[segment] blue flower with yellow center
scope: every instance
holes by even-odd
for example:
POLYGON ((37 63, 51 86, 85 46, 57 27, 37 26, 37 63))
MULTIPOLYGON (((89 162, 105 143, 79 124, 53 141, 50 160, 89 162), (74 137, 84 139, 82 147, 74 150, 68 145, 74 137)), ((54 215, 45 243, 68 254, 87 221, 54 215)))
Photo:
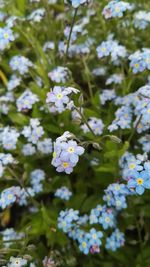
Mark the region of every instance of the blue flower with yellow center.
POLYGON ((147 171, 138 172, 134 171, 131 178, 128 182, 128 187, 131 188, 135 189, 135 190, 137 194, 142 195, 144 193, 145 189, 150 189, 150 173, 147 171))

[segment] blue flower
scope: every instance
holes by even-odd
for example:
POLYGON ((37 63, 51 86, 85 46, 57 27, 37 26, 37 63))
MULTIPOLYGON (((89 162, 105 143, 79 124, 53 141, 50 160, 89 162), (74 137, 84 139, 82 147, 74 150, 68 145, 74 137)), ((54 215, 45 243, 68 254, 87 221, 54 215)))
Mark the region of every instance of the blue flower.
POLYGON ((41 183, 45 178, 45 172, 43 170, 39 169, 35 169, 35 170, 31 172, 30 177, 32 188, 35 193, 38 193, 42 191, 43 189, 43 185, 41 183))
POLYGON ((67 67, 63 67, 59 66, 57 67, 50 72, 48 73, 48 77, 53 81, 57 83, 61 83, 59 82, 65 83, 67 79, 69 76, 70 71, 69 70, 67 67))
POLYGON ((86 256, 88 254, 90 250, 90 246, 88 236, 85 232, 85 235, 79 239, 78 240, 79 244, 79 248, 81 252, 83 252, 86 256))
POLYGON ((29 89, 26 89, 20 96, 17 100, 16 103, 18 111, 22 111, 30 109, 32 109, 33 104, 34 104, 39 101, 39 99, 37 95, 32 93, 29 89))
POLYGON ((130 188, 134 188, 137 194, 142 195, 144 193, 145 189, 150 189, 150 173, 149 173, 146 171, 139 172, 141 173, 135 171, 135 173, 134 171, 131 178, 128 182, 128 187, 130 188))
POLYGON ((107 19, 108 19, 112 17, 122 17, 124 12, 127 10, 131 10, 133 6, 128 3, 123 1, 122 1, 115 0, 111 1, 104 7, 103 12, 102 12, 106 20, 107 19))
POLYGON ((84 148, 80 146, 78 146, 76 141, 74 141, 70 140, 70 141, 67 142, 69 143, 63 142, 62 141, 61 147, 63 151, 61 152, 60 157, 63 161, 64 160, 68 161, 69 160, 73 163, 77 163, 79 159, 79 155, 82 155, 84 152, 84 148))
POLYGON ((135 12, 134 21, 134 26, 139 29, 144 29, 149 26, 150 22, 149 15, 150 13, 145 11, 140 10, 140 12, 139 10, 136 14, 135 12))
POLYGON ((8 265, 8 267, 21 267, 27 265, 27 261, 28 260, 17 257, 12 257, 11 256, 10 261, 8 265))
POLYGON ((113 213, 113 212, 110 211, 109 213, 108 211, 103 213, 102 214, 100 218, 99 217, 99 222, 103 227, 104 229, 108 229, 110 227, 114 227, 115 225, 115 217, 113 213))
POLYGON ((72 192, 70 191, 69 190, 67 187, 63 186, 63 187, 57 189, 55 193, 55 196, 61 199, 65 200, 69 200, 72 195, 72 192))
POLYGON ((115 229, 115 230, 110 237, 107 237, 106 242, 106 246, 105 244, 106 249, 114 251, 118 250, 116 249, 124 245, 125 239, 124 240, 124 235, 123 233, 118 230, 120 229, 115 229))
POLYGON ((62 211, 61 211, 58 218, 58 228, 64 230, 62 231, 66 233, 69 232, 74 225, 74 222, 78 220, 79 216, 78 217, 79 211, 71 209, 68 210, 62 211))
POLYGON ((103 237, 103 233, 100 231, 96 231, 93 227, 87 235, 89 239, 89 242, 90 246, 94 246, 99 245, 97 246, 101 245, 101 238, 103 237))
POLYGON ((12 70, 17 71, 21 74, 23 75, 27 73, 28 73, 29 69, 29 67, 33 67, 33 63, 27 58, 23 56, 17 55, 19 56, 16 56, 12 57, 9 63, 10 66, 12 70))
MULTIPOLYGON (((94 117, 90 117, 88 121, 88 123, 91 128, 95 134, 96 135, 101 135, 103 131, 104 125, 101 119, 99 119, 94 117)), ((82 124, 84 125, 81 125, 82 130, 83 128, 84 133, 88 133, 89 131, 89 129, 86 124, 82 124)))
POLYGON ((0 28, 0 50, 3 50, 8 46, 10 42, 15 40, 13 33, 11 29, 7 27, 3 28, 0 28))
POLYGON ((139 51, 139 50, 129 56, 130 61, 131 59, 130 66, 132 69, 133 73, 136 73, 144 71, 146 69, 150 70, 150 49, 144 48, 141 50, 143 51, 139 51))
POLYGON ((73 167, 75 167, 79 159, 79 156, 83 154, 84 152, 84 148, 80 146, 78 146, 76 141, 70 141, 72 140, 66 141, 70 136, 70 133, 65 132, 61 137, 57 138, 55 143, 54 144, 54 150, 52 162, 52 165, 55 166, 57 171, 60 172, 64 172, 68 174, 69 174, 73 171, 73 167), (66 138, 65 136, 66 134, 66 138))

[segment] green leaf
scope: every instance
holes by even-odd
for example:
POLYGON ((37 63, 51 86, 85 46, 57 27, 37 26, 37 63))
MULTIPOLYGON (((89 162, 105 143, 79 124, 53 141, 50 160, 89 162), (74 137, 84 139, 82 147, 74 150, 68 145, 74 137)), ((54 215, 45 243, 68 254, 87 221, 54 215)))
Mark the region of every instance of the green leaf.
POLYGON ((29 120, 28 117, 20 113, 15 113, 12 112, 8 113, 8 116, 12 121, 13 122, 19 125, 24 125, 28 124, 29 120))
POLYGON ((25 10, 27 5, 26 0, 16 0, 16 4, 17 8, 23 16, 24 14, 25 16, 25 10))

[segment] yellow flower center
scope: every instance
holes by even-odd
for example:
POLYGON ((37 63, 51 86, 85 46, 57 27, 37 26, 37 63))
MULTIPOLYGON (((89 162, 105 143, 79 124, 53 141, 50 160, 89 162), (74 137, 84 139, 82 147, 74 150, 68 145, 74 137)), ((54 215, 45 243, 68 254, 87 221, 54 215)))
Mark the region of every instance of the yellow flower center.
POLYGON ((143 179, 141 178, 140 177, 137 181, 138 185, 142 185, 143 183, 143 179))
POLYGON ((109 223, 110 222, 110 218, 108 217, 106 217, 105 220, 106 223, 109 223))
POLYGON ((93 239, 97 239, 97 238, 96 234, 93 234, 92 237, 93 239))
POLYGON ((129 166, 130 169, 134 169, 136 165, 133 163, 132 162, 129 166))
POLYGON ((69 153, 73 153, 74 151, 74 147, 69 147, 68 150, 69 153))
POLYGON ((148 109, 147 112, 150 113, 150 109, 148 109))
POLYGON ((103 46, 101 49, 102 52, 105 52, 106 50, 105 46, 104 48, 103 46))
POLYGON ((118 185, 116 185, 115 188, 115 190, 120 190, 120 186, 118 185))
POLYGON ((68 162, 63 162, 63 167, 66 168, 70 165, 69 164, 68 162))
POLYGON ((56 95, 57 99, 60 99, 64 96, 60 93, 56 95))
POLYGON ((56 156, 56 152, 54 150, 53 154, 53 158, 57 157, 56 156))
POLYGON ((4 33, 3 37, 4 35, 4 39, 8 39, 9 37, 8 33, 4 33))
POLYGON ((106 200, 110 200, 110 196, 108 194, 106 198, 108 199, 106 200))
POLYGON ((134 65, 135 68, 138 68, 139 66, 138 62, 137 64, 136 62, 134 65))
POLYGON ((82 247, 85 248, 86 248, 87 245, 86 242, 82 242, 82 247))
POLYGON ((142 124, 139 123, 137 127, 138 128, 142 128, 142 124))
POLYGON ((11 195, 10 193, 8 196, 8 199, 12 199, 13 197, 12 193, 11 195))
POLYGON ((120 8, 118 7, 116 7, 115 10, 116 12, 120 12, 120 8))

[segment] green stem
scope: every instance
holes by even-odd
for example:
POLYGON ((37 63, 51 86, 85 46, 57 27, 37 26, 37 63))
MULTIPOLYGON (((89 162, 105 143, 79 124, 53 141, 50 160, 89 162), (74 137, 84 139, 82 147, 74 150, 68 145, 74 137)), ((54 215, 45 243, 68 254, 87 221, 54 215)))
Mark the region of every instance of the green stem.
POLYGON ((82 113, 79 109, 75 108, 75 110, 76 110, 83 120, 83 121, 86 125, 92 134, 95 136, 95 134, 88 122, 85 116, 84 117, 84 113, 83 115, 82 113))
POLYGON ((19 252, 21 250, 19 249, 5 248, 7 249, 0 249, 0 253, 3 254, 7 254, 9 251, 12 252, 10 251, 15 252, 19 252))
POLYGON ((86 75, 87 81, 89 92, 90 98, 93 99, 93 92, 91 83, 89 75, 90 75, 90 72, 85 59, 83 57, 83 64, 85 69, 85 73, 86 75))
POLYGON ((77 14, 78 8, 76 8, 74 14, 72 22, 70 31, 69 36, 67 43, 67 45, 65 57, 67 58, 68 54, 69 47, 72 33, 74 24, 75 23, 75 19, 77 14))
POLYGON ((2 70, 0 70, 0 78, 5 86, 7 86, 7 80, 6 76, 2 70))
POLYGON ((144 261, 143 260, 143 242, 142 238, 141 231, 139 224, 139 222, 136 217, 136 216, 135 214, 135 218, 137 229, 138 234, 140 249, 140 254, 141 266, 144 266, 142 265, 144 261))

